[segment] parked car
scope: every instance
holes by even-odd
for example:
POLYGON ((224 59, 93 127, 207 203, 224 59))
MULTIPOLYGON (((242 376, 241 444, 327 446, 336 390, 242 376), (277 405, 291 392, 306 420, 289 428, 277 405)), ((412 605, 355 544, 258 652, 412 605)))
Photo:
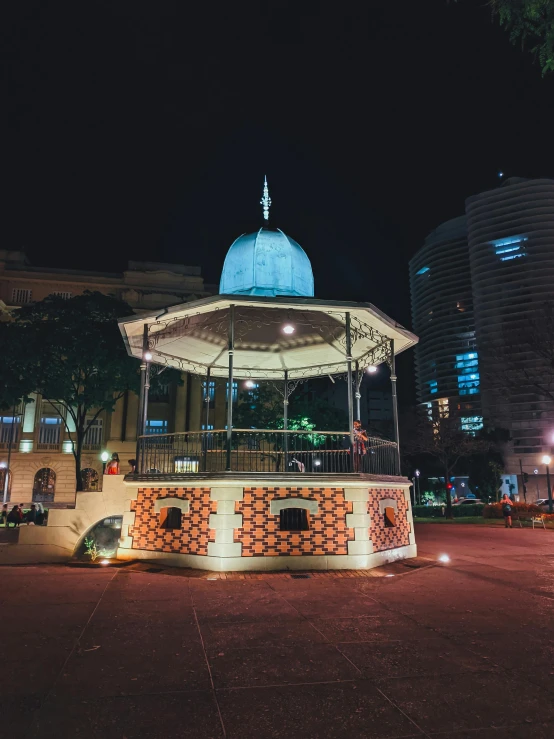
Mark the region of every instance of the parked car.
POLYGON ((545 499, 540 499, 536 501, 536 505, 540 507, 543 512, 548 512, 549 508, 549 499, 547 498, 543 498, 545 499))
POLYGON ((466 498, 454 503, 453 502, 453 506, 472 505, 485 505, 485 504, 481 499, 473 498, 466 498))

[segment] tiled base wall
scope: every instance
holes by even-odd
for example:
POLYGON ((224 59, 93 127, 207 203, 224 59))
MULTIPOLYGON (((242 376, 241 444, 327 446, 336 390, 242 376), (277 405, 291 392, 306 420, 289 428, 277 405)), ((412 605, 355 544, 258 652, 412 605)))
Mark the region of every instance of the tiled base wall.
POLYGON ((275 563, 289 559, 313 560, 313 567, 321 569, 323 562, 333 562, 332 567, 339 567, 342 559, 350 561, 348 566, 370 567, 383 560, 411 556, 415 549, 412 517, 407 488, 376 487, 288 487, 209 486, 203 487, 136 488, 124 517, 120 552, 122 556, 147 558, 149 554, 175 558, 186 566, 200 566, 204 568, 225 569, 225 561, 236 569, 237 562, 250 560, 252 569, 263 568, 262 559, 275 570, 275 563), (305 508, 308 512, 309 529, 305 531, 280 531, 280 507, 305 508), (172 498, 182 510, 181 529, 162 529, 160 508, 171 507, 172 498), (394 526, 386 528, 384 510, 394 509, 394 526), (206 563, 199 564, 205 557, 206 563))
POLYGON ((242 528, 236 531, 235 541, 242 543, 242 557, 312 555, 348 555, 347 541, 354 539, 354 530, 346 526, 346 514, 352 512, 352 503, 345 501, 344 488, 281 488, 259 487, 244 489, 244 499, 236 503, 236 513, 243 515, 242 528), (316 502, 318 507, 317 514, 309 516, 309 531, 279 531, 280 519, 279 515, 272 515, 270 511, 271 501, 275 499, 290 499, 299 498, 316 502))
POLYGON ((138 490, 137 500, 131 501, 131 511, 135 513, 134 522, 129 528, 128 534, 133 540, 133 548, 170 553, 183 553, 208 556, 208 542, 215 539, 215 532, 209 529, 210 512, 215 514, 217 503, 210 500, 210 488, 147 488, 138 490), (189 512, 182 516, 182 527, 178 529, 160 529, 160 514, 153 509, 157 498, 172 498, 189 502, 189 512))

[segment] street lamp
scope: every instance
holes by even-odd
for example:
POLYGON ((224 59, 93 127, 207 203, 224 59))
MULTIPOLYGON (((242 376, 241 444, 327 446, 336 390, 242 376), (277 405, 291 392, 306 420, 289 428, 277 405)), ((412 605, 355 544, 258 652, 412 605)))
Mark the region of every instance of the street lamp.
POLYGON ((367 372, 371 374, 373 374, 377 372, 378 370, 377 366, 373 365, 371 365, 367 367, 367 372))
POLYGON ((419 469, 415 469, 415 476, 417 487, 417 498, 419 502, 420 506, 421 504, 420 483, 419 479, 421 474, 419 469))
POLYGON ((548 497, 549 513, 552 514, 553 512, 553 506, 552 491, 550 481, 549 466, 552 461, 550 455, 544 455, 541 460, 544 465, 545 463, 546 469, 547 486, 548 492, 548 497))
POLYGON ((101 453, 101 460, 103 464, 103 476, 105 473, 106 465, 109 459, 109 452, 105 451, 101 453))

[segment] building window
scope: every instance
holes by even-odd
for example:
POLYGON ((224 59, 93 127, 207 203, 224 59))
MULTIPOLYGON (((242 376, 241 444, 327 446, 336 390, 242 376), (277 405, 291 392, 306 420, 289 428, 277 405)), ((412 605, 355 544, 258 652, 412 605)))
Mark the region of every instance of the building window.
POLYGON ((202 424, 201 429, 204 430, 212 430, 214 429, 214 425, 212 424, 208 424, 206 427, 206 424, 202 424))
MULTIPOLYGON (((237 382, 233 382, 232 393, 232 402, 235 403, 237 402, 238 394, 238 384, 237 382)), ((228 398, 229 388, 229 384, 227 381, 226 386, 226 399, 229 399, 228 398)))
POLYGON ((395 511, 394 507, 388 506, 384 508, 384 524, 385 528, 390 528, 396 526, 395 515, 395 511))
POLYGON ((175 473, 197 473, 199 469, 199 457, 195 456, 182 456, 180 457, 175 457, 175 473))
POLYGON ((466 417, 461 417, 461 430, 469 434, 475 435, 475 433, 483 428, 483 416, 470 416, 466 417))
POLYGON ((7 448, 10 444, 14 445, 19 442, 20 431, 21 427, 21 416, 4 416, 0 418, 0 448, 7 448))
POLYGON ((523 244, 528 241, 528 237, 524 235, 514 235, 516 236, 507 237, 489 242, 494 246, 496 256, 499 256, 501 262, 511 261, 525 256, 526 254, 523 244))
POLYGON ((164 529, 181 529, 182 519, 182 509, 175 507, 168 507, 166 508, 162 508, 160 512, 160 527, 164 529))
POLYGON ((146 427, 145 432, 147 435, 166 434, 168 429, 168 424, 167 420, 162 420, 148 419, 146 423, 146 427))
POLYGON ((430 268, 427 266, 425 266, 416 272, 416 275, 422 275, 428 272, 429 272, 430 268))
POLYGON ((38 441, 37 449, 58 449, 60 444, 63 419, 59 417, 43 417, 40 419, 38 441))
POLYGON ((83 490, 87 492, 98 491, 99 487, 99 476, 97 471, 92 468, 85 468, 81 470, 82 481, 83 483, 83 490))
POLYGON ((438 391, 438 381, 436 380, 433 380, 429 381, 429 389, 431 394, 437 393, 438 391))
POLYGON ((56 474, 51 468, 41 468, 35 474, 33 487, 32 498, 33 502, 49 502, 53 501, 55 492, 56 474))
MULTIPOLYGON (((209 408, 214 408, 215 404, 215 381, 210 381, 208 388, 209 408)), ((206 403, 206 384, 205 380, 202 384, 202 397, 203 403, 206 403)))
POLYGON ((12 289, 12 302, 16 304, 26 304, 32 302, 32 290, 28 289, 12 289))
POLYGON ((280 511, 280 531, 305 531, 309 530, 308 519, 308 512, 306 509, 298 508, 285 508, 280 511))
MULTIPOLYGON (((100 449, 102 445, 103 425, 103 419, 95 419, 88 428, 85 434, 83 442, 83 449, 88 450, 96 450, 100 449)), ((86 425, 90 422, 87 420, 86 425)))
POLYGON ((51 293, 51 295, 57 297, 67 300, 67 299, 71 299, 74 295, 70 292, 64 291, 55 291, 51 293))
POLYGON ((439 417, 444 418, 449 416, 449 398, 441 398, 437 400, 439 412, 439 417))
POLYGON ((155 390, 149 393, 149 402, 156 403, 168 403, 170 400, 169 396, 170 390, 170 386, 167 382, 166 384, 158 384, 155 390))

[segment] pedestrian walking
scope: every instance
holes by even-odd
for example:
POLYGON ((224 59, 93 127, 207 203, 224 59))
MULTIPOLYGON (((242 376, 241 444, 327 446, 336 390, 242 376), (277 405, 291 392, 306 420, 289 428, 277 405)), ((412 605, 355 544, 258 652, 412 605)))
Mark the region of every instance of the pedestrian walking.
POLYGON ((512 501, 510 497, 505 493, 501 501, 503 515, 505 520, 505 528, 512 528, 512 501))

